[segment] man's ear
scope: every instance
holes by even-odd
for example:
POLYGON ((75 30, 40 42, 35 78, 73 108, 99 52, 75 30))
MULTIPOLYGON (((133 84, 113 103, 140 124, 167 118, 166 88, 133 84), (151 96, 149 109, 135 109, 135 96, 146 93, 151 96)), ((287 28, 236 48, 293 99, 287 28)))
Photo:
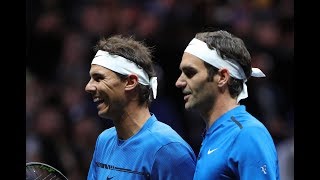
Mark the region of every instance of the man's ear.
POLYGON ((138 76, 134 74, 129 74, 131 75, 128 75, 127 79, 127 83, 125 89, 126 90, 131 90, 135 88, 138 84, 138 76))
POLYGON ((217 82, 219 87, 221 87, 227 84, 229 79, 230 79, 230 75, 228 70, 224 68, 218 70, 219 78, 217 82))

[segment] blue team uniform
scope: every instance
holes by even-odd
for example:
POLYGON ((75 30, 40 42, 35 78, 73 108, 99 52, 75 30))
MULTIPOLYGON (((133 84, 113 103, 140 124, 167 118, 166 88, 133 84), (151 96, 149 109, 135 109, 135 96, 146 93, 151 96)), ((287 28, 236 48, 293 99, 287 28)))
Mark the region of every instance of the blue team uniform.
POLYGON ((103 131, 97 139, 95 149, 87 178, 89 180, 140 180, 144 179, 161 180, 169 179, 184 180, 192 179, 194 174, 196 159, 195 155, 191 147, 169 126, 157 120, 154 114, 150 114, 152 115, 135 135, 124 141, 119 140, 117 136, 116 129, 113 127, 103 131))
POLYGON ((246 111, 245 106, 241 105, 227 112, 214 122, 205 134, 199 154, 194 177, 195 180, 213 180, 230 179, 253 180, 279 180, 279 170, 277 152, 272 137, 264 125, 246 111))

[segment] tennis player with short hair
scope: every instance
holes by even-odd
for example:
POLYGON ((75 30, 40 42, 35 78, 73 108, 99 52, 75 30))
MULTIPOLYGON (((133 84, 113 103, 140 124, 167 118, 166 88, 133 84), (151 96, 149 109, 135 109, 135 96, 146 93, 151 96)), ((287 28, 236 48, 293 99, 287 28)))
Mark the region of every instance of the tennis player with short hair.
POLYGON ((91 63, 90 76, 90 80, 84 89, 92 95, 93 101, 97 104, 98 115, 103 118, 113 120, 114 127, 105 130, 98 136, 87 179, 93 180, 120 179, 124 180, 147 179, 166 179, 181 180, 192 179, 195 168, 196 158, 192 149, 182 137, 169 126, 157 120, 156 116, 149 111, 149 106, 152 100, 156 98, 157 92, 157 79, 151 58, 151 51, 141 42, 135 40, 131 37, 127 37, 116 35, 109 38, 102 38, 95 47, 96 54, 91 63))
POLYGON ((279 172, 277 152, 272 137, 264 125, 247 111, 245 105, 240 105, 239 101, 248 96, 246 82, 251 76, 256 77, 263 77, 265 76, 260 69, 251 67, 251 57, 243 41, 226 31, 220 31, 211 32, 198 32, 185 49, 180 65, 181 74, 176 82, 176 87, 181 88, 184 95, 185 109, 198 111, 206 124, 206 130, 200 150, 195 170, 194 179, 198 180, 211 179, 233 179, 250 180, 265 179, 274 180, 279 179, 279 172))

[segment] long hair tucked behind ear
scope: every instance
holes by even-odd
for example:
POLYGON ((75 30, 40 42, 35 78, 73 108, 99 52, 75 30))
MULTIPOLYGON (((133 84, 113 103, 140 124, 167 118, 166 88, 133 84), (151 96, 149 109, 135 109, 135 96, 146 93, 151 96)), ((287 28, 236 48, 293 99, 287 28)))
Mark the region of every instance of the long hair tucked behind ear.
MULTIPOLYGON (((117 55, 121 56, 133 62, 140 67, 147 73, 149 77, 155 77, 156 73, 152 59, 151 48, 147 47, 144 42, 135 40, 132 36, 127 37, 120 35, 115 35, 108 38, 101 38, 94 48, 95 51, 101 50, 109 52, 110 54, 117 55)), ((139 87, 139 104, 141 105, 146 102, 149 106, 153 100, 153 96, 151 87, 147 85, 147 86, 139 84, 138 89, 139 87)), ((120 77, 125 78, 123 75, 119 75, 120 77)))

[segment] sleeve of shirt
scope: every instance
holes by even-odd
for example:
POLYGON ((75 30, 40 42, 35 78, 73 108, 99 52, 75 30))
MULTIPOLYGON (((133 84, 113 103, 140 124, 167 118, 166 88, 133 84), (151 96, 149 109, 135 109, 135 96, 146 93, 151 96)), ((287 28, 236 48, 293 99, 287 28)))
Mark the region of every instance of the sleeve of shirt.
POLYGON ((151 179, 156 180, 182 180, 180 179, 186 180, 193 179, 194 171, 195 171, 196 159, 193 151, 190 147, 186 147, 186 146, 180 143, 170 143, 160 148, 156 154, 154 164, 152 168, 152 175, 151 179))
POLYGON ((239 175, 240 179, 245 180, 253 179, 257 179, 274 180, 279 179, 279 174, 278 159, 275 147, 272 139, 268 131, 260 127, 248 127, 241 130, 233 145, 229 155, 229 165, 234 172, 239 175))
POLYGON ((87 180, 91 180, 96 179, 96 175, 95 170, 96 166, 95 168, 96 164, 95 166, 94 161, 91 161, 91 162, 88 173, 87 178, 87 180))

